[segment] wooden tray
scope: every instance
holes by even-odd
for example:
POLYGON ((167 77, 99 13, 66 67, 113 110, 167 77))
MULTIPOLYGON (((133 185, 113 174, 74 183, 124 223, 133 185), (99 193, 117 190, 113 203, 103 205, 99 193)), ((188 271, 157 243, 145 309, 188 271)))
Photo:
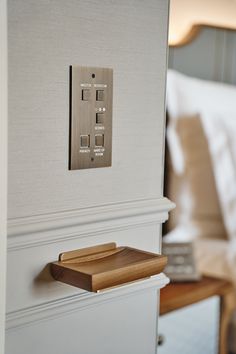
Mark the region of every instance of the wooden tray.
POLYGON ((167 262, 167 257, 160 255, 132 248, 128 247, 117 247, 115 243, 105 244, 63 253, 59 255, 59 261, 51 263, 51 273, 54 279, 89 291, 96 292, 103 289, 120 285, 137 280, 149 277, 162 272, 167 262))

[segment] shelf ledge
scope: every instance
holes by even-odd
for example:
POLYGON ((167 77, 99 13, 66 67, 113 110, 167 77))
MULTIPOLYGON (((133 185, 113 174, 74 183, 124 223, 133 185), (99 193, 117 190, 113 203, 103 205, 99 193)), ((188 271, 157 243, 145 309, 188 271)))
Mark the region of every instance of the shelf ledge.
POLYGON ((125 246, 117 247, 115 242, 73 251, 65 252, 59 255, 59 261, 51 263, 51 274, 55 280, 92 292, 97 292, 106 289, 119 286, 153 276, 162 272, 167 263, 167 257, 165 256, 125 246))

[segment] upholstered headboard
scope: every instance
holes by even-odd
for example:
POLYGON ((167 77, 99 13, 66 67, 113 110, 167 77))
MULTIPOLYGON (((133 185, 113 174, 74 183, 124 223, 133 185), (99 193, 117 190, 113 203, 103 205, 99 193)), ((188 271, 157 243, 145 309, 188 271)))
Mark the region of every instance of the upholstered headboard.
POLYGON ((236 31, 213 28, 203 28, 197 37, 190 43, 182 47, 171 47, 169 53, 169 67, 188 75, 191 76, 207 80, 222 82, 236 85, 236 31))
POLYGON ((172 46, 181 46, 192 41, 204 27, 211 27, 232 30, 236 30, 235 14, 236 12, 236 4, 235 0, 191 0, 193 1, 185 0, 171 0, 170 5, 170 9, 169 44, 172 46))

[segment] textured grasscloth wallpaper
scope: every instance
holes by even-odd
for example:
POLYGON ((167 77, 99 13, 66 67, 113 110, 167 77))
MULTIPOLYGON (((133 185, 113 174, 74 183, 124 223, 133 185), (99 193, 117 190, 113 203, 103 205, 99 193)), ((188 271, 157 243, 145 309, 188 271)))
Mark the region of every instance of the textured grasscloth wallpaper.
POLYGON ((167 21, 168 1, 148 1, 145 7, 143 1, 88 0, 84 1, 46 0, 9 0, 9 165, 9 217, 12 218, 61 211, 132 200, 161 197, 162 191, 163 129, 167 21), (70 64, 110 67, 114 68, 113 127, 113 167, 80 171, 68 171, 68 134, 69 110, 68 87, 69 69, 70 64))

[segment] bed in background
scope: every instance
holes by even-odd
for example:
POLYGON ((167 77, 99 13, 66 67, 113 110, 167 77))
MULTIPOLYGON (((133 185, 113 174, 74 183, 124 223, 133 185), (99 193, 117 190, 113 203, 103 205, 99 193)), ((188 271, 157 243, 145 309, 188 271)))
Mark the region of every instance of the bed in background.
MULTIPOLYGON (((198 268, 202 274, 224 278, 230 280, 236 285, 236 87, 224 84, 201 80, 189 77, 171 70, 168 72, 167 89, 167 105, 168 113, 167 138, 169 154, 166 177, 166 194, 177 206, 175 213, 171 214, 168 226, 168 232, 164 239, 170 241, 178 242, 194 240, 198 268)), ((236 337, 232 336, 231 349, 235 353, 235 345, 232 341, 236 337)), ((236 306, 236 292, 235 294, 235 308, 236 306)))
MULTIPOLYGON (((170 48, 169 67, 176 70, 168 72, 168 90, 167 106, 169 117, 167 122, 169 143, 167 147, 166 166, 165 195, 177 204, 177 208, 171 214, 165 230, 170 240, 185 240, 191 238, 195 240, 197 259, 199 268, 203 274, 221 277, 231 280, 236 283, 236 175, 236 86, 236 32, 222 29, 207 28, 201 31, 201 35, 184 47, 170 48)), ((232 352, 236 354, 236 314, 232 326, 232 334, 230 348, 232 352)))
MULTIPOLYGON (((167 129, 167 138, 172 168, 171 182, 179 185, 170 188, 170 196, 177 205, 178 215, 172 225, 172 229, 168 237, 184 240, 190 238, 200 241, 204 241, 204 250, 208 241, 215 242, 215 250, 220 240, 227 244, 227 252, 218 259, 217 264, 224 260, 223 275, 229 277, 236 282, 235 270, 236 266, 236 138, 236 87, 224 84, 210 82, 188 77, 173 71, 169 71, 167 83, 167 106, 169 118, 167 129)), ((208 272, 215 272, 217 265, 207 265, 208 272)), ((220 249, 223 249, 223 242, 220 242, 220 249)))

